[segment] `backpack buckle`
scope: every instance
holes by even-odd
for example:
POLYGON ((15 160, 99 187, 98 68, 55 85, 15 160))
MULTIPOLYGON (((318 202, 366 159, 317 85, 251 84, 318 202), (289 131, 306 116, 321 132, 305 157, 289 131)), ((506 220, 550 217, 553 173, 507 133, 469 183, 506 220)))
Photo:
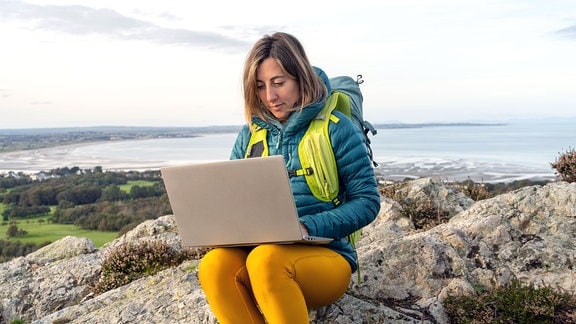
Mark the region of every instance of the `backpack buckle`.
POLYGON ((312 167, 308 167, 308 168, 296 170, 288 170, 288 175, 290 178, 296 176, 309 176, 315 173, 312 167))

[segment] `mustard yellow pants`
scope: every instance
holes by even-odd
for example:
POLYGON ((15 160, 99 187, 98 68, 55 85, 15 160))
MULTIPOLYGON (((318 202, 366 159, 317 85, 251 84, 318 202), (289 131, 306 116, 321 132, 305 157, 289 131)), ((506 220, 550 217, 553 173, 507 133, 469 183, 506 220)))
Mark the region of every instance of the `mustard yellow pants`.
POLYGON ((266 244, 251 248, 217 248, 210 251, 204 256, 199 265, 199 280, 208 302, 218 321, 223 324, 266 323, 275 324, 288 323, 292 324, 309 323, 308 307, 318 307, 328 305, 339 299, 345 292, 350 281, 351 269, 347 261, 340 255, 325 247, 306 245, 286 245, 266 244))

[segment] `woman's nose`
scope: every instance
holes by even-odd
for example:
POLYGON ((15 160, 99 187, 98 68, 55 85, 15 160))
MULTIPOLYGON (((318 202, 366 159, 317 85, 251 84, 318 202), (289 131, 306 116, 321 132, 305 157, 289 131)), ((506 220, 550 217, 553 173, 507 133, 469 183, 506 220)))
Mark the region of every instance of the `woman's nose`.
POLYGON ((268 87, 266 91, 266 98, 268 102, 274 102, 278 97, 276 92, 274 88, 272 87, 268 87))

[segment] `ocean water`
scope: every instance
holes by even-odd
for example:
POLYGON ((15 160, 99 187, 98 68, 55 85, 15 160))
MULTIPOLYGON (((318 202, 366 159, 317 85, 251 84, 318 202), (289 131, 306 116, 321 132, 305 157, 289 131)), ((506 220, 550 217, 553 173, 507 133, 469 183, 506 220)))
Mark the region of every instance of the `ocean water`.
POLYGON ((440 176, 454 180, 462 180, 468 178, 478 181, 483 180, 493 182, 529 179, 555 179, 554 169, 549 165, 561 154, 572 148, 576 148, 576 119, 559 121, 534 121, 514 122, 491 126, 450 126, 378 130, 379 134, 374 137, 373 146, 376 160, 381 162, 378 173, 395 179, 418 176, 440 176))
MULTIPOLYGON (((431 176, 436 176, 455 181, 469 178, 475 181, 497 182, 527 179, 555 179, 554 171, 550 165, 559 155, 576 146, 576 124, 574 120, 514 122, 491 126, 445 126, 410 128, 388 128, 378 129, 378 135, 371 137, 375 160, 380 164, 375 170, 378 175, 393 180, 431 176)), ((65 146, 29 151, 23 151, 0 154, 0 172, 13 171, 35 172, 68 166, 77 166, 83 169, 101 166, 106 170, 137 170, 154 169, 168 165, 214 161, 228 159, 232 145, 236 137, 235 133, 218 133, 192 138, 125 141, 65 146)))

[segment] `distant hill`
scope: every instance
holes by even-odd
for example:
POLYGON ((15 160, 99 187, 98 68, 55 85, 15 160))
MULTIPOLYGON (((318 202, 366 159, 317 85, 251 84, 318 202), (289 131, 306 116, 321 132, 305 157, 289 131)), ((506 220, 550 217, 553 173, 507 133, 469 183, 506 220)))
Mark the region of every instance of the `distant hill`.
POLYGON ((459 127, 482 126, 503 126, 507 123, 468 123, 460 122, 458 123, 388 123, 378 124, 372 125, 378 129, 386 129, 409 128, 416 128, 437 127, 459 127))
MULTIPOLYGON (((42 128, 12 129, 0 129, 0 152, 27 150, 33 150, 64 145, 113 141, 165 138, 189 138, 211 133, 238 133, 243 125, 229 125, 224 126, 182 127, 159 127, 137 126, 104 126, 82 127, 42 128)), ((373 125, 377 129, 412 128, 435 127, 450 127, 483 126, 506 125, 495 123, 416 123, 412 124, 398 123, 386 123, 373 125)))
POLYGON ((93 126, 91 127, 71 127, 49 128, 33 128, 11 129, 0 129, 0 135, 42 135, 51 134, 74 133, 146 133, 153 134, 164 133, 187 132, 203 133, 208 132, 212 133, 217 132, 235 132, 240 130, 242 126, 214 126, 192 127, 163 127, 141 126, 93 126))
MULTIPOLYGON (((241 130, 242 125, 225 125, 221 126, 180 127, 128 126, 102 126, 80 127, 41 128, 4 129, 0 129, 0 135, 40 135, 70 133, 136 133, 159 134, 190 133, 215 133, 237 132, 241 130)), ((448 127, 483 126, 493 126, 506 125, 506 123, 477 123, 460 122, 456 123, 382 123, 374 124, 375 128, 387 129, 400 128, 448 127)))
POLYGON ((133 127, 111 126, 99 126, 93 127, 53 128, 15 129, 4 129, 0 130, 0 152, 18 151, 25 150, 32 150, 63 145, 126 140, 154 139, 161 138, 187 138, 199 136, 209 133, 236 132, 240 130, 240 126, 189 127, 191 128, 175 127, 133 127))

